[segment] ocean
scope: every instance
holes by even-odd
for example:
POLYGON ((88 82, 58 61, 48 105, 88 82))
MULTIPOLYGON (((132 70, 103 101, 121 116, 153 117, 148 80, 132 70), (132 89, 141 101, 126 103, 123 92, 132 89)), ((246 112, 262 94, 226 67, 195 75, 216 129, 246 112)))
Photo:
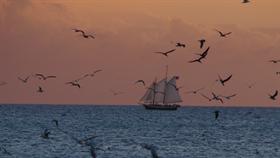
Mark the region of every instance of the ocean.
POLYGON ((210 107, 206 108, 198 107, 186 107, 180 108, 176 111, 149 111, 140 106, 116 106, 54 105, 0 105, 0 158, 91 158, 90 150, 89 146, 79 144, 72 138, 82 139, 93 135, 97 137, 89 141, 95 147, 96 157, 101 158, 152 158, 151 151, 143 148, 143 144, 152 146, 158 157, 163 158, 256 158, 280 158, 280 109, 274 108, 232 108, 210 107), (42 138, 40 134, 47 128, 50 132, 49 139, 42 138), (214 110, 220 110, 219 118, 215 120, 214 110), (52 120, 54 119, 58 120, 58 129, 52 120), (7 152, 2 149, 5 148, 7 152))

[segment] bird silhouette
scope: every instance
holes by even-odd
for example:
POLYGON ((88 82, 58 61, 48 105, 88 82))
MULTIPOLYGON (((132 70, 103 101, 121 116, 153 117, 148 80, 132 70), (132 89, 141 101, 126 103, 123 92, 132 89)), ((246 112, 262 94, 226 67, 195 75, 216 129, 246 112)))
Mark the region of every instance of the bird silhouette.
POLYGON ((84 33, 86 32, 80 29, 72 29, 73 31, 82 33, 82 36, 87 39, 90 38, 94 39, 96 38, 92 35, 84 33))
POLYGON ((215 116, 215 120, 217 120, 219 116, 220 112, 221 111, 215 110, 217 111, 214 111, 215 116))
POLYGON ((214 30, 217 31, 220 35, 220 37, 226 37, 232 33, 233 32, 224 33, 216 29, 214 30))
POLYGON ((114 96, 120 95, 125 93, 123 92, 116 92, 112 90, 111 91, 114 96))
POLYGON ((39 86, 37 92, 39 93, 43 93, 44 91, 41 86, 39 86))
POLYGON ((208 100, 209 102, 213 100, 212 99, 201 93, 200 94, 200 95, 208 100))
POLYGON ((221 75, 218 75, 219 79, 216 81, 219 81, 224 87, 225 85, 225 83, 229 81, 232 77, 232 75, 229 76, 225 79, 223 79, 219 76, 221 75))
POLYGON ((280 62, 280 60, 270 60, 267 62, 275 63, 275 64, 279 62, 280 62))
POLYGON ((201 42, 200 43, 200 48, 202 49, 204 45, 204 43, 207 41, 204 39, 202 39, 197 41, 201 42))
POLYGON ((146 85, 144 80, 137 80, 135 83, 135 84, 140 83, 144 86, 146 85))
POLYGON ((278 91, 277 89, 273 95, 271 95, 269 94, 270 99, 272 100, 276 100, 277 94, 278 96, 278 91))
POLYGON ((208 52, 210 48, 209 46, 203 53, 199 54, 196 54, 204 58, 208 55, 208 52))
POLYGON ((213 98, 210 100, 216 100, 222 102, 220 103, 224 103, 222 99, 217 95, 213 92, 212 93, 213 98))
POLYGON ((237 95, 238 94, 231 94, 233 95, 225 96, 222 95, 220 96, 229 100, 237 95))
POLYGON ((186 92, 188 94, 193 93, 191 94, 196 94, 200 91, 204 89, 205 88, 198 88, 200 89, 193 90, 186 92))
POLYGON ((31 76, 27 76, 27 77, 23 79, 19 77, 18 76, 18 80, 22 81, 23 83, 27 83, 30 77, 31 76))
POLYGON ((47 129, 45 129, 43 133, 42 132, 41 137, 45 139, 49 139, 50 131, 47 129))
POLYGON ((34 75, 37 77, 38 77, 38 79, 42 80, 46 80, 52 78, 56 78, 56 76, 46 76, 42 74, 41 74, 38 73, 34 75))
POLYGON ((96 70, 94 72, 90 73, 84 75, 83 78, 90 77, 94 77, 96 73, 103 71, 101 70, 103 69, 100 69, 96 70))
POLYGON ((0 83, 0 86, 5 86, 3 85, 9 84, 7 82, 3 81, 0 83))
POLYGON ((58 120, 54 119, 51 121, 54 122, 56 126, 57 128, 58 126, 58 120))
POLYGON ((243 0, 242 3, 249 3, 251 1, 247 0, 243 0))
POLYGON ((181 47, 185 48, 187 46, 185 44, 178 42, 177 44, 176 42, 176 47, 181 47))
POLYGON ((70 84, 72 86, 76 87, 81 88, 80 84, 78 82, 72 81, 71 82, 67 82, 64 84, 70 84))
POLYGON ((161 54, 167 57, 169 56, 167 55, 175 51, 177 49, 173 49, 171 50, 170 50, 166 52, 155 52, 153 53, 161 54))

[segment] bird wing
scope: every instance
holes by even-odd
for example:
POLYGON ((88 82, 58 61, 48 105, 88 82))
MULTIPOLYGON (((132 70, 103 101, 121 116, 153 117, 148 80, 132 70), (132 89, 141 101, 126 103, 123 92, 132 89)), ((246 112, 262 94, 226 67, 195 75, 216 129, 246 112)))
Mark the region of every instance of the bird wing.
POLYGON ((23 78, 18 77, 19 80, 23 82, 25 82, 25 80, 21 79, 23 78))
POLYGON ((202 56, 205 56, 206 58, 206 54, 207 55, 210 48, 209 46, 202 54, 202 56))
POLYGON ((101 72, 103 70, 100 69, 93 72, 94 73, 101 72))
POLYGON ((88 37, 92 37, 90 38, 94 39, 96 38, 92 35, 88 35, 88 37))
POLYGON ((165 54, 162 52, 153 52, 159 54, 165 54))
POLYGON ((56 76, 47 76, 46 79, 49 78, 56 78, 56 76))
POLYGON ((175 51, 177 49, 174 49, 170 50, 164 53, 167 54, 175 51))
POLYGON ((229 81, 232 77, 232 75, 231 75, 224 80, 222 81, 226 82, 229 81))
POLYGON ((222 32, 216 29, 214 30, 217 31, 222 37, 224 34, 222 32))
POLYGON ((223 35, 228 35, 232 33, 233 32, 229 32, 223 35))
POLYGON ((44 78, 46 77, 42 74, 35 74, 35 76, 43 78, 44 78))
POLYGON ((205 95, 201 93, 200 94, 201 96, 209 100, 213 100, 211 99, 205 95))
POLYGON ((278 91, 277 89, 272 97, 276 97, 278 95, 278 91))

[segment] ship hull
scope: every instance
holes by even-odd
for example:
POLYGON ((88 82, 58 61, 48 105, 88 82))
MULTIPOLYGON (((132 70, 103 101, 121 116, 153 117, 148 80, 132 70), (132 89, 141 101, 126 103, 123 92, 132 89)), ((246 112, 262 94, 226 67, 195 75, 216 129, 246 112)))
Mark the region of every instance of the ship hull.
POLYGON ((176 104, 172 105, 164 105, 150 104, 144 104, 142 105, 146 108, 144 109, 151 110, 176 110, 181 106, 179 105, 174 105, 176 104))

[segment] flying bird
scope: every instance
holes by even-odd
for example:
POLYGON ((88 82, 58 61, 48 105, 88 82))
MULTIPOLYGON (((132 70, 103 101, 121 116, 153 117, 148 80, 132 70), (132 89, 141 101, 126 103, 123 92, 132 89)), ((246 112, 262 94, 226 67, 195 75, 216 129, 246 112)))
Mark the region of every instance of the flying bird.
POLYGON ((267 62, 275 63, 275 64, 279 62, 280 62, 280 60, 270 60, 267 62))
POLYGON ((247 0, 243 0, 242 3, 249 3, 251 1, 247 0))
POLYGON ((142 143, 144 144, 140 144, 142 148, 143 148, 150 151, 151 153, 152 158, 159 158, 158 154, 157 153, 156 147, 152 145, 146 144, 142 143))
POLYGON ((209 102, 213 100, 212 99, 201 93, 200 94, 200 95, 208 100, 209 102))
POLYGON ((206 58, 207 54, 208 56, 208 52, 210 48, 209 46, 203 53, 199 54, 196 54, 204 58, 206 58))
POLYGON ((269 94, 270 99, 272 100, 276 100, 276 96, 278 95, 278 91, 277 89, 273 95, 271 95, 269 94))
POLYGON ((189 61, 189 63, 196 63, 194 62, 202 63, 202 59, 206 59, 204 58, 207 56, 203 57, 202 56, 198 58, 193 60, 189 61))
POLYGON ((202 39, 197 41, 201 42, 200 43, 200 48, 202 49, 204 45, 204 43, 207 41, 204 39, 202 39))
POLYGON ((176 43, 176 47, 181 47, 185 48, 187 46, 185 44, 181 43, 177 42, 179 43, 176 43))
POLYGON ((95 39, 96 38, 92 35, 84 33, 86 32, 80 29, 72 29, 73 31, 82 33, 82 35, 83 37, 88 39, 89 38, 95 39))
POLYGON ((35 74, 35 76, 39 78, 41 80, 46 80, 52 78, 56 78, 56 76, 46 76, 42 74, 35 74))
POLYGON ((0 83, 0 86, 3 86, 7 84, 7 82, 3 81, 0 83))
POLYGON ((219 96, 212 92, 212 96, 213 96, 212 100, 216 100, 222 102, 220 103, 225 103, 223 101, 219 96))
POLYGON ((177 49, 173 49, 171 50, 170 50, 166 52, 155 52, 153 53, 161 54, 167 57, 169 56, 167 55, 175 51, 177 49))
POLYGON ((215 116, 215 120, 217 120, 219 116, 220 111, 216 110, 217 111, 214 111, 215 116))
POLYGON ((137 80, 135 83, 135 84, 140 83, 144 86, 146 85, 144 80, 137 80))
POLYGON ((22 81, 23 83, 27 83, 30 77, 31 76, 27 76, 27 77, 23 79, 19 77, 18 76, 18 80, 22 81))
POLYGON ((45 129, 43 133, 42 132, 41 137, 45 139, 49 139, 49 137, 50 131, 47 129, 45 129))
POLYGON ((39 86, 37 92, 39 93, 43 93, 44 91, 41 86, 39 86))
POLYGON ((229 81, 232 77, 232 75, 229 76, 225 79, 223 79, 219 76, 221 75, 218 75, 219 79, 215 81, 219 81, 224 87, 225 85, 225 83, 229 81))
POLYGON ((227 96, 222 96, 222 95, 220 96, 229 100, 237 95, 238 94, 234 94, 227 96))
POLYGON ((217 31, 220 35, 220 37, 226 37, 232 33, 233 32, 224 33, 216 29, 214 30, 217 31))
POLYGON ((186 92, 188 94, 193 93, 191 94, 196 94, 200 91, 204 89, 205 88, 200 88, 198 89, 186 92))
POLYGON ((72 81, 71 82, 67 82, 64 84, 70 84, 72 86, 76 87, 81 88, 80 84, 78 82, 72 81))
POLYGON ((125 93, 123 92, 116 92, 112 90, 111 91, 114 96, 120 95, 125 93))
POLYGON ((89 77, 94 77, 96 73, 103 71, 100 69, 96 70, 94 72, 87 74, 84 75, 83 78, 87 77, 91 76, 89 77))
POLYGON ((56 126, 57 128, 58 126, 58 120, 54 119, 51 121, 54 122, 56 126))

